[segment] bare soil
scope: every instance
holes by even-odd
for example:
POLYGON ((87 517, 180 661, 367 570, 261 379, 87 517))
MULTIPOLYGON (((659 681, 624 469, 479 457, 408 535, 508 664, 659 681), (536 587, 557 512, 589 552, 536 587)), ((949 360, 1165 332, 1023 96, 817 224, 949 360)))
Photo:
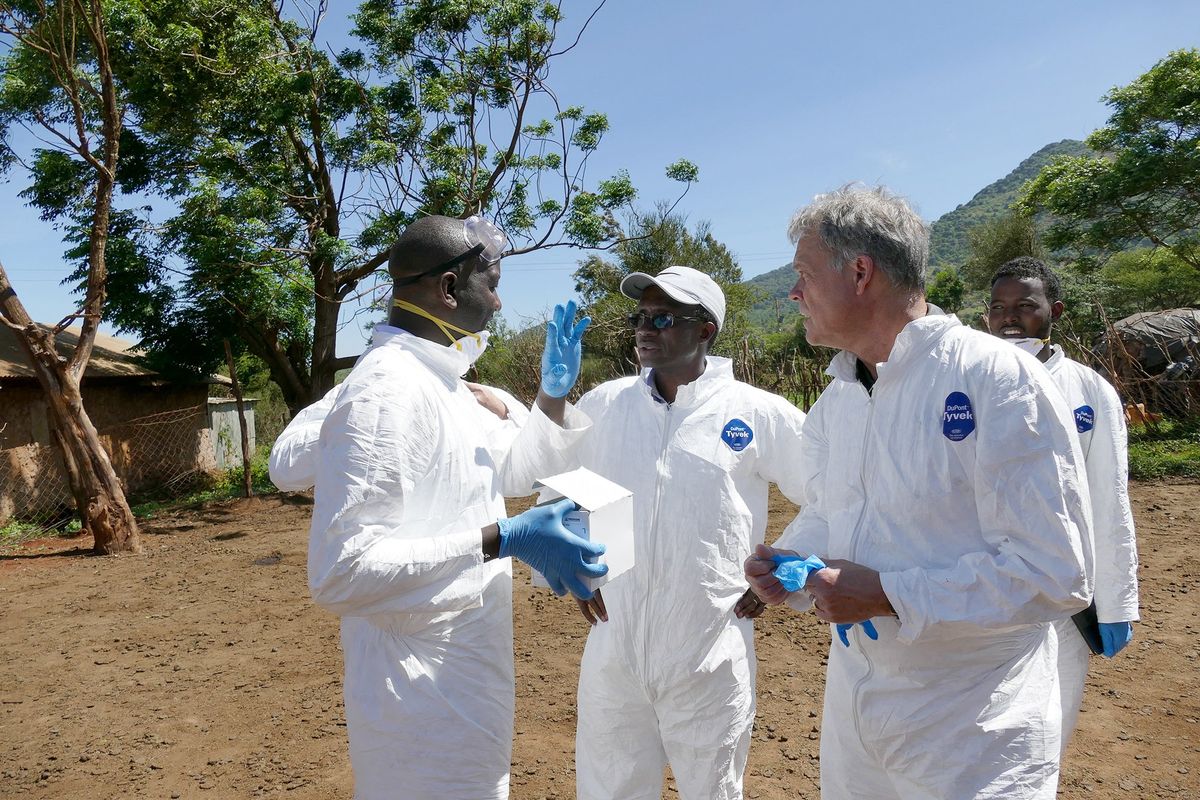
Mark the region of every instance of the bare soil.
MULTIPOLYGON (((340 691, 341 666, 336 619, 309 602, 305 579, 305 549, 311 502, 305 495, 275 495, 163 515, 143 525, 145 554, 132 557, 92 557, 89 539, 36 541, 0 555, 0 798, 347 798, 352 790, 340 691)), ((1142 620, 1130 648, 1113 661, 1094 660, 1078 732, 1064 766, 1060 798, 1200 798, 1200 560, 1195 543, 1200 527, 1200 484, 1158 483, 1131 487, 1141 546, 1142 620)), ((517 708, 512 787, 513 798, 573 798, 574 699, 578 665, 587 627, 571 602, 531 588, 521 567, 515 582, 517 708)), ((748 798, 817 798, 820 704, 828 629, 812 618, 773 608, 758 622, 759 710, 746 781, 748 798)), ((795 510, 774 494, 769 539, 780 532, 795 510)), ((678 796, 669 780, 663 797, 678 796)))

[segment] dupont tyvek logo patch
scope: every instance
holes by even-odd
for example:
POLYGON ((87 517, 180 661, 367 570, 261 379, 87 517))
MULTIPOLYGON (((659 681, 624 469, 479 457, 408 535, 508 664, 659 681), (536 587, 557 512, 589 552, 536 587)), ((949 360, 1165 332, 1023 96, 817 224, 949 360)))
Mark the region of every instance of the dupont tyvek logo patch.
POLYGON ((943 435, 951 441, 962 441, 975 430, 974 414, 970 400, 963 392, 952 392, 946 397, 943 415, 943 435))
POLYGON ((1095 413, 1092 407, 1084 405, 1074 410, 1075 424, 1079 433, 1087 432, 1093 429, 1095 420, 1095 413))
POLYGON ((754 434, 750 426, 742 420, 735 418, 727 422, 721 434, 721 438, 734 452, 740 452, 752 442, 754 434))

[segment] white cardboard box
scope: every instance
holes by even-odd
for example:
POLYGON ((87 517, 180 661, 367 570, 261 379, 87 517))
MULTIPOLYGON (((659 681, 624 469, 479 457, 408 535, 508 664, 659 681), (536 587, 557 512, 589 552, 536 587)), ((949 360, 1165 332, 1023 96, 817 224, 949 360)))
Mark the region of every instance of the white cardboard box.
MULTIPOLYGON (((589 589, 596 590, 634 566, 633 508, 631 491, 585 468, 575 470, 539 480, 535 485, 539 492, 538 506, 566 497, 577 503, 581 507, 564 518, 567 528, 587 540, 604 544, 607 551, 597 560, 609 566, 609 572, 601 577, 588 580, 589 589)), ((548 588, 545 578, 535 570, 533 574, 533 586, 548 588)))

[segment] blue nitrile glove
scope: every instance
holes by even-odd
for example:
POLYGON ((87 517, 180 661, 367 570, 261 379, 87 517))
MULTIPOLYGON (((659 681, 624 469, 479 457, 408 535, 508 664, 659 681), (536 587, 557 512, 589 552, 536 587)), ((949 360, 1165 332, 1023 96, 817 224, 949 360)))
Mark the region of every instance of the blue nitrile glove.
POLYGON ((553 319, 547 323, 546 338, 541 364, 541 389, 549 396, 555 398, 565 397, 578 379, 582 357, 581 338, 591 321, 589 317, 584 317, 575 325, 576 305, 573 299, 565 305, 555 305, 553 319))
POLYGON ((557 595, 562 596, 568 590, 581 599, 589 599, 593 596, 584 579, 604 576, 608 570, 607 565, 588 563, 587 559, 597 557, 605 552, 605 545, 590 542, 567 530, 563 524, 563 517, 577 508, 576 504, 567 498, 551 504, 532 508, 516 516, 498 521, 500 557, 515 557, 542 573, 550 587, 557 595))
POLYGON ((1107 658, 1112 658, 1126 646, 1133 639, 1133 631, 1131 622, 1117 622, 1115 623, 1099 623, 1099 629, 1103 645, 1102 655, 1107 658))
POLYGON ((855 624, 861 625, 864 629, 865 634, 872 640, 878 640, 878 633, 870 619, 857 623, 842 623, 836 624, 837 634, 844 646, 849 647, 848 632, 855 624))
POLYGON ((811 573, 826 567, 823 561, 815 555, 805 558, 795 555, 776 553, 771 560, 777 565, 773 574, 790 593, 802 589, 811 573))
MULTIPOLYGON (((805 558, 796 555, 776 554, 771 559, 778 565, 774 571, 775 576, 788 591, 797 591, 803 588, 810 574, 826 567, 823 561, 815 555, 805 558)), ((862 625, 867 636, 873 640, 878 640, 878 634, 870 619, 859 623, 844 623, 836 624, 837 633, 844 646, 849 646, 847 631, 855 624, 862 625)))

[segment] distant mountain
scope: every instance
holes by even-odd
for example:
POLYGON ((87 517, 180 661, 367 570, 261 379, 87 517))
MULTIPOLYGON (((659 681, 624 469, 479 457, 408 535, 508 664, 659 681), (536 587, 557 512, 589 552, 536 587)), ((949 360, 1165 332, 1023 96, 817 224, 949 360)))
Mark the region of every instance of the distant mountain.
MULTIPOLYGON (((1066 139, 1044 147, 1021 162, 1011 173, 982 189, 970 200, 938 218, 931 226, 931 249, 929 262, 931 266, 963 263, 969 256, 967 231, 973 227, 1003 214, 1017 198, 1020 188, 1055 157, 1084 155, 1090 152, 1082 141, 1066 139)), ((774 331, 795 315, 795 305, 786 300, 786 293, 794 283, 794 276, 789 264, 751 278, 743 283, 764 291, 763 299, 753 306, 750 313, 751 323, 774 331)))
POLYGON ((1044 147, 1024 160, 1008 175, 982 189, 970 201, 943 215, 932 224, 930 262, 931 267, 948 264, 960 265, 969 258, 968 229, 1002 215, 1018 197, 1021 187, 1035 176, 1053 159, 1059 156, 1080 156, 1091 152, 1082 141, 1065 139, 1044 147))

